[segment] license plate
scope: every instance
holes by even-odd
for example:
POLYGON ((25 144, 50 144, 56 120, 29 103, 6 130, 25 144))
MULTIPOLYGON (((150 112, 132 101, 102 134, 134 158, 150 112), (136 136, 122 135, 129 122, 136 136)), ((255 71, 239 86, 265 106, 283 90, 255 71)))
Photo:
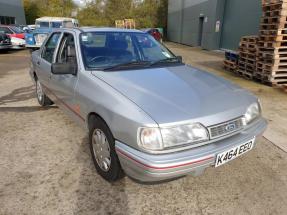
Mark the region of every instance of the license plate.
POLYGON ((215 165, 215 167, 218 167, 240 156, 244 154, 252 149, 255 141, 255 136, 254 138, 244 143, 230 149, 226 150, 226 151, 221 153, 217 155, 215 165))

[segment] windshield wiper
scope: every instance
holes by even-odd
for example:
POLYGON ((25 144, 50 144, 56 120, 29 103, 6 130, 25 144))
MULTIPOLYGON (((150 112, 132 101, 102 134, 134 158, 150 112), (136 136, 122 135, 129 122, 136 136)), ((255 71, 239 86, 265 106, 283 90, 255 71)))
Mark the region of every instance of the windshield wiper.
POLYGON ((149 66, 152 66, 165 63, 181 63, 181 60, 177 57, 171 57, 173 58, 168 58, 159 60, 151 63, 149 66))
POLYGON ((106 71, 114 70, 119 69, 123 69, 131 67, 145 66, 150 64, 150 61, 131 61, 133 62, 129 62, 116 65, 109 67, 104 68, 103 70, 106 71))

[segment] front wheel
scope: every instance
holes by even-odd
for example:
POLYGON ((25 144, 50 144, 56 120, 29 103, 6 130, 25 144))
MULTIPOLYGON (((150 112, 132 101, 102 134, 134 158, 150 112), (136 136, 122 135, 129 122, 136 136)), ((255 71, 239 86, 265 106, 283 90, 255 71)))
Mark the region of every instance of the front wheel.
POLYGON ((36 80, 36 92, 38 103, 42 106, 48 106, 53 104, 53 102, 46 96, 44 92, 41 84, 39 80, 36 80))
POLYGON ((119 162, 117 155, 115 151, 115 144, 114 139, 110 130, 104 121, 99 118, 100 117, 96 117, 93 121, 90 129, 89 136, 90 148, 94 164, 97 171, 104 179, 111 182, 116 181, 123 177, 124 175, 119 162))

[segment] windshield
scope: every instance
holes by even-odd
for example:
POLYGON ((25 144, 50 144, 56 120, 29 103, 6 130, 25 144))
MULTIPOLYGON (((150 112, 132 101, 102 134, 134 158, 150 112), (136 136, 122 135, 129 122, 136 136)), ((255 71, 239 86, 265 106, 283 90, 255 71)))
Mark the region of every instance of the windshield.
MULTIPOLYGON (((135 62, 150 62, 151 64, 158 61, 162 61, 175 58, 174 54, 172 54, 169 50, 159 43, 151 36, 149 34, 141 33, 119 32, 88 32, 80 34, 80 41, 83 59, 86 67, 90 69, 104 69, 118 65, 135 62)), ((133 63, 128 65, 134 65, 133 63)))
POLYGON ((23 33, 25 32, 23 31, 19 28, 14 26, 10 26, 10 27, 13 31, 14 32, 18 34, 23 33))
POLYGON ((42 21, 38 22, 40 21, 36 22, 36 26, 39 27, 40 27, 43 28, 41 27, 45 28, 49 28, 49 22, 42 21))

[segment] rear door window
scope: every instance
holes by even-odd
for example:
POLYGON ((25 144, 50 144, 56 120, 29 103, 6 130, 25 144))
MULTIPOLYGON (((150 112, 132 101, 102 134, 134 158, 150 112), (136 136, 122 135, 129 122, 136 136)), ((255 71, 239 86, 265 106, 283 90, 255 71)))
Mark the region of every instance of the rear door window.
POLYGON ((44 59, 50 63, 52 63, 53 59, 54 53, 58 44, 61 33, 59 32, 55 33, 53 33, 50 37, 45 45, 43 50, 42 57, 44 59))

